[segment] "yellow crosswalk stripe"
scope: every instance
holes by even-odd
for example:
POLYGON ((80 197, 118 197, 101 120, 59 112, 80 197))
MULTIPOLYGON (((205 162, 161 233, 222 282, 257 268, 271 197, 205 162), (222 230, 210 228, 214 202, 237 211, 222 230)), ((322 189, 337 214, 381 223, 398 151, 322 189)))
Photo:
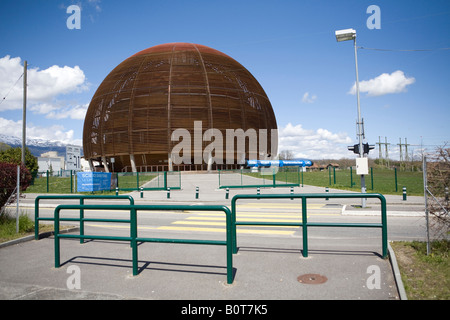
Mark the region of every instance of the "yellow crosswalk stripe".
MULTIPOLYGON (((280 218, 290 218, 294 219, 302 217, 301 216, 301 214, 293 214, 279 213, 281 214, 273 213, 261 213, 263 214, 255 213, 239 213, 238 212, 237 217, 264 217, 269 218, 267 217, 280 218)), ((201 213, 197 215, 207 217, 211 216, 212 217, 223 217, 225 220, 225 216, 224 214, 216 213, 201 213)))
MULTIPOLYGON (((302 220, 302 206, 298 201, 289 203, 267 203, 262 201, 260 202, 243 203, 237 205, 237 221, 247 222, 300 223, 302 220)), ((175 231, 198 232, 215 232, 226 233, 225 213, 214 211, 206 211, 186 210, 184 211, 167 211, 166 213, 174 214, 183 219, 177 219, 169 224, 161 226, 147 227, 143 226, 137 228, 142 229, 175 231)), ((253 234, 292 235, 300 228, 295 226, 278 226, 268 225, 252 226, 239 226, 236 231, 238 233, 253 234)), ((340 213, 323 213, 322 211, 332 210, 336 211, 338 208, 326 207, 326 204, 314 203, 307 203, 308 217, 316 215, 335 215, 340 213)), ((122 228, 122 227, 107 225, 90 225, 99 227, 122 228)), ((123 228, 129 228, 129 226, 124 226, 123 228)))
MULTIPOLYGON (((216 232, 225 233, 227 229, 223 228, 218 228, 196 227, 181 227, 170 225, 172 226, 148 227, 138 227, 139 230, 157 230, 180 231, 187 231, 208 232, 216 232)), ((236 232, 239 233, 245 233, 266 234, 289 235, 294 234, 295 230, 290 231, 280 230, 271 230, 249 229, 237 229, 236 232)), ((110 224, 106 225, 92 224, 86 224, 86 226, 104 228, 127 229, 129 229, 129 226, 110 225, 110 224)), ((266 227, 271 227, 269 226, 263 226, 266 227)))
MULTIPOLYGON (((226 224, 225 222, 205 221, 193 221, 179 220, 181 221, 176 221, 171 224, 174 225, 172 224, 181 225, 201 225, 220 226, 226 226, 226 224)), ((279 228, 288 228, 292 229, 294 227, 290 226, 279 226, 265 225, 263 226, 252 226, 256 228, 259 227, 279 228)))
MULTIPOLYGON (((265 222, 298 222, 302 220, 300 219, 277 219, 259 218, 247 218, 243 219, 237 219, 237 221, 245 221, 258 222, 256 221, 265 222)), ((191 220, 210 220, 221 221, 225 221, 225 218, 219 217, 189 217, 186 219, 191 220)))
MULTIPOLYGON (((188 227, 166 226, 162 226, 157 228, 159 229, 157 230, 162 230, 185 231, 189 231, 212 232, 221 232, 225 233, 227 229, 223 228, 214 228, 192 227, 188 227)), ((295 231, 276 230, 272 230, 250 229, 237 229, 236 232, 239 233, 244 233, 267 234, 290 235, 292 235, 295 231)))
MULTIPOLYGON (((237 209, 242 208, 284 208, 301 209, 301 204, 297 203, 288 203, 290 204, 284 203, 267 203, 261 202, 263 203, 249 203, 237 205, 237 209)), ((307 204, 307 209, 320 209, 324 207, 326 205, 322 204, 307 204)))

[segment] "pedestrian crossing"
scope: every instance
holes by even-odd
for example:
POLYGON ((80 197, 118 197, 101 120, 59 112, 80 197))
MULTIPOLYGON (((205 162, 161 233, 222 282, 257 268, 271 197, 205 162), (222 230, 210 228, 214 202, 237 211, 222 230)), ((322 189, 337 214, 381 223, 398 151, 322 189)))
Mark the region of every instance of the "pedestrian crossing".
MULTIPOLYGON (((183 211, 168 211, 160 213, 168 217, 166 222, 160 224, 151 226, 139 225, 137 229, 142 231, 149 230, 169 231, 192 232, 199 233, 203 232, 208 233, 226 233, 226 222, 224 213, 216 211, 205 211, 185 210, 183 211)), ((244 203, 236 206, 236 222, 293 223, 301 223, 302 211, 301 204, 297 203, 244 203)), ((237 234, 276 235, 292 236, 301 229, 297 226, 284 226, 262 225, 257 226, 245 225, 238 225, 236 230, 237 234)), ((316 215, 340 215, 340 208, 333 207, 329 207, 325 204, 307 204, 307 219, 316 215)), ((87 224, 93 227, 99 227, 117 229, 128 229, 130 226, 120 226, 108 224, 87 224)))
MULTIPOLYGON (((272 203, 246 203, 237 206, 236 211, 236 221, 254 222, 293 223, 301 223, 302 208, 300 204, 272 203)), ((174 221, 168 225, 157 227, 158 230, 184 231, 201 232, 218 232, 225 233, 226 229, 225 217, 223 213, 202 211, 183 211, 183 218, 174 221)), ((248 226, 238 226, 236 233, 249 234, 286 235, 286 236, 293 235, 300 228, 295 226, 274 226, 270 225, 258 226, 248 226)), ((308 217, 315 214, 324 214, 322 213, 314 213, 314 211, 326 212, 328 208, 323 204, 307 204, 308 217)), ((329 214, 336 214, 336 208, 334 208, 334 213, 329 214)))

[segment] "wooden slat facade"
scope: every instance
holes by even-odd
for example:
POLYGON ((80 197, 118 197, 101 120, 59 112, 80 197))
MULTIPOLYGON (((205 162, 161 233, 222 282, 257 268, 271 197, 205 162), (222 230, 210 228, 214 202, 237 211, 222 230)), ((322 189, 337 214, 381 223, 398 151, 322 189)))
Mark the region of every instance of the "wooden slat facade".
MULTIPOLYGON (((179 128, 188 129, 193 140, 194 121, 202 121, 203 132, 210 128, 220 129, 224 138, 226 129, 265 129, 276 129, 277 125, 274 113, 270 102, 262 87, 246 68, 230 57, 216 50, 201 45, 182 43, 171 43, 157 46, 141 51, 122 62, 106 77, 97 90, 89 106, 84 123, 83 144, 85 158, 94 160, 115 157, 115 171, 130 166, 129 154, 134 155, 136 166, 167 165, 168 156, 176 142, 170 139, 172 132, 179 128)), ((206 141, 201 144, 203 148, 211 142, 206 141)), ((271 144, 269 135, 268 150, 271 144)))

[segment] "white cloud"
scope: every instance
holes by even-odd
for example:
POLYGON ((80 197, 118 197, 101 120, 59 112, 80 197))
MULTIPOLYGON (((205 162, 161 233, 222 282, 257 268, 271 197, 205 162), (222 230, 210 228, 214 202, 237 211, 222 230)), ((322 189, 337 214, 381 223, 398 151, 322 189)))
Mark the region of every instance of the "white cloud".
POLYGON ((309 96, 309 92, 305 92, 305 93, 302 98, 302 102, 305 103, 313 103, 317 98, 317 96, 315 95, 309 96))
POLYGON ((63 119, 68 118, 76 120, 84 120, 89 104, 85 104, 83 105, 79 105, 66 107, 62 109, 56 111, 52 111, 48 113, 47 112, 46 118, 53 119, 63 119))
MULTIPOLYGON (((382 74, 373 79, 362 81, 360 81, 359 86, 360 92, 366 92, 368 96, 379 96, 387 94, 398 93, 406 91, 406 87, 411 84, 415 82, 415 77, 406 77, 403 71, 398 70, 390 74, 386 73, 382 74)), ((356 94, 356 82, 350 90, 349 93, 356 94)))
MULTIPOLYGON (((58 96, 74 92, 80 92, 86 90, 88 87, 84 73, 78 66, 72 67, 66 66, 62 67, 54 65, 44 70, 39 70, 39 68, 28 68, 27 73, 27 103, 31 108, 38 103, 42 105, 36 109, 42 114, 45 110, 53 111, 59 107, 55 100, 58 96)), ((23 73, 23 66, 19 57, 13 58, 7 55, 0 59, 0 94, 3 96, 8 95, 1 105, 1 110, 13 110, 22 108, 23 91, 23 81, 16 82, 23 73)))
POLYGON ((283 128, 278 128, 279 140, 278 151, 287 150, 292 152, 296 158, 323 159, 338 159, 348 157, 352 156, 346 147, 352 143, 351 138, 345 133, 333 133, 328 130, 320 128, 316 130, 304 129, 301 124, 293 126, 290 122, 283 128))
POLYGON ((100 6, 101 0, 88 0, 89 4, 93 6, 97 12, 101 12, 102 10, 100 6))
MULTIPOLYGON (((74 130, 65 130, 62 125, 54 125, 47 127, 34 126, 33 124, 27 122, 26 134, 28 139, 40 139, 54 141, 58 141, 71 144, 78 145, 82 145, 82 139, 74 139, 74 130)), ((0 132, 6 135, 22 138, 22 120, 16 121, 5 119, 0 117, 0 132)))

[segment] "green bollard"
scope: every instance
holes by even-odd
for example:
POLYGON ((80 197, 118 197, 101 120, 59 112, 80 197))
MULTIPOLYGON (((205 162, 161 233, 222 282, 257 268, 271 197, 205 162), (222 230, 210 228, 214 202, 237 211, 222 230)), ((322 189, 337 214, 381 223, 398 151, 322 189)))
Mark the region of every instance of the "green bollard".
POLYGON ((197 185, 196 189, 196 193, 195 198, 198 199, 199 197, 199 188, 197 185))
POLYGON ((140 198, 143 198, 143 187, 141 187, 140 190, 140 198))
POLYGON ((168 187, 167 190, 167 199, 170 199, 170 187, 168 187))
POLYGON ((226 194, 225 198, 228 199, 229 199, 229 188, 226 188, 226 194))
POLYGON ((403 187, 403 201, 406 201, 407 199, 407 194, 406 187, 403 187))
MULTIPOLYGON (((327 193, 329 192, 329 188, 327 186, 325 189, 326 194, 327 193)), ((329 198, 324 199, 327 200, 329 200, 329 198)))

